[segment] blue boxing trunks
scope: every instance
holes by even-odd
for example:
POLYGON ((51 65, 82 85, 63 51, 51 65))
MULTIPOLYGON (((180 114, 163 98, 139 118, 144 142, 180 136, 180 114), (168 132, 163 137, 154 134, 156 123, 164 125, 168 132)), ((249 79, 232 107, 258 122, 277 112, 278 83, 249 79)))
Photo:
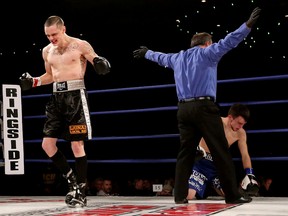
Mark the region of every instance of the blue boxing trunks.
POLYGON ((217 172, 210 153, 206 153, 207 155, 196 162, 195 163, 193 167, 192 173, 189 179, 189 189, 194 189, 198 195, 202 198, 204 197, 204 194, 208 184, 210 183, 212 184, 214 188, 221 189, 220 183, 217 172))

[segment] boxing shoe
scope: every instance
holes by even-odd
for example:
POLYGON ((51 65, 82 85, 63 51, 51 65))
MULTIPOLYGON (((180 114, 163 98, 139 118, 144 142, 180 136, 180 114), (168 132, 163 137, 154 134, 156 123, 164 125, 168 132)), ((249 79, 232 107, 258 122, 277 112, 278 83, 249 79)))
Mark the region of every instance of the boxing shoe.
POLYGON ((78 187, 76 180, 76 177, 72 170, 72 169, 68 172, 68 174, 63 176, 67 179, 69 192, 67 194, 65 198, 65 202, 69 207, 70 205, 70 203, 72 199, 76 196, 77 190, 79 190, 78 187))
POLYGON ((76 191, 75 195, 72 199, 68 204, 69 207, 83 207, 87 206, 87 200, 85 192, 86 185, 85 183, 81 183, 80 185, 79 183, 78 189, 76 191))
POLYGON ((188 200, 185 198, 186 199, 179 200, 175 200, 175 204, 188 204, 188 200))
POLYGON ((252 199, 251 197, 243 197, 243 196, 235 200, 231 200, 231 201, 226 200, 226 204, 236 204, 249 203, 253 200, 252 199))

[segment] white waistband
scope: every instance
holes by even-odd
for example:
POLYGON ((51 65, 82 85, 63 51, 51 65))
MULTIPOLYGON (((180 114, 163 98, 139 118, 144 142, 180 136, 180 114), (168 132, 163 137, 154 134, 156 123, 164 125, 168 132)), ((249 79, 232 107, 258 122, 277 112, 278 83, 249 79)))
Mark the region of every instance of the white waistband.
POLYGON ((53 92, 65 92, 74 90, 85 89, 85 85, 84 80, 71 80, 67 81, 59 82, 54 82, 53 85, 53 92))

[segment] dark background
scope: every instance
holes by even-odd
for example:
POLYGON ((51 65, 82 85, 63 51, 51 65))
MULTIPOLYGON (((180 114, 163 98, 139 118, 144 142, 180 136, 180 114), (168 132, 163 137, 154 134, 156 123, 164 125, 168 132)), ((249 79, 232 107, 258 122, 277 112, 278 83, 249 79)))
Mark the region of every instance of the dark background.
POLYGON ((232 32, 248 19, 251 12, 257 5, 262 8, 261 18, 245 42, 241 43, 238 48, 227 54, 219 66, 219 79, 224 79, 236 77, 247 77, 286 73, 287 60, 282 57, 286 55, 288 19, 283 16, 287 13, 287 1, 281 0, 266 1, 258 0, 253 2, 246 0, 207 0, 206 4, 198 0, 136 0, 125 0, 121 1, 113 0, 57 0, 33 2, 28 0, 19 2, 7 2, 8 7, 2 7, 1 18, 2 31, 0 44, 1 62, 5 82, 14 82, 22 73, 27 71, 35 76, 43 74, 43 63, 40 50, 47 45, 48 41, 44 33, 44 22, 48 16, 56 14, 63 18, 67 27, 67 34, 87 40, 92 44, 98 54, 106 57, 111 62, 113 69, 109 78, 99 78, 93 72, 89 72, 92 68, 88 68, 87 81, 92 79, 93 89, 98 88, 123 87, 174 82, 172 73, 158 73, 165 70, 150 62, 135 62, 132 57, 132 51, 142 45, 157 51, 170 52, 177 52, 181 49, 188 49, 192 35, 197 32, 206 31, 213 34, 213 40, 217 41, 226 35, 227 31, 232 32))
MULTIPOLYGON (((44 33, 44 23, 49 15, 60 15, 65 22, 68 35, 89 41, 98 55, 106 57, 112 65, 111 73, 105 76, 98 76, 89 64, 86 74, 86 86, 88 90, 116 89, 111 92, 89 94, 91 111, 95 112, 162 107, 176 107, 174 109, 151 112, 137 112, 117 114, 92 114, 93 136, 96 140, 87 142, 86 149, 89 161, 89 170, 88 177, 92 179, 96 176, 108 175, 117 180, 121 180, 141 176, 166 178, 174 175, 174 162, 163 163, 147 161, 149 159, 175 159, 178 147, 178 137, 133 139, 97 140, 102 137, 140 136, 162 134, 177 134, 176 110, 177 100, 174 87, 131 91, 121 91, 120 88, 170 84, 174 84, 173 73, 170 69, 163 68, 154 63, 144 60, 133 60, 132 52, 143 44, 152 50, 166 52, 176 52, 189 47, 191 37, 194 33, 205 31, 213 35, 213 40, 217 41, 222 38, 229 32, 233 31, 249 18, 251 12, 257 5, 262 8, 261 16, 249 36, 235 49, 226 54, 220 62, 218 69, 218 80, 286 75, 288 70, 287 58, 288 18, 284 16, 288 13, 288 2, 284 0, 263 1, 233 0, 207 0, 206 4, 198 0, 89 0, 55 0, 34 2, 30 1, 6 2, 6 6, 1 8, 0 62, 2 69, 1 83, 18 84, 18 76, 27 71, 33 76, 40 76, 45 71, 41 53, 42 48, 47 45, 48 41, 44 33), (147 159, 146 163, 133 163, 133 159, 147 159), (132 159, 130 163, 116 161, 132 159), (105 160, 114 160, 107 164, 105 160)), ((251 118, 246 126, 249 149, 256 175, 272 176, 281 186, 283 182, 282 173, 274 170, 287 170, 287 132, 270 132, 254 133, 255 130, 287 129, 287 76, 278 79, 219 83, 217 97, 223 116, 227 114, 228 107, 235 102, 247 103, 251 111, 251 118), (274 103, 280 100, 285 102, 274 103)), ((23 114, 24 140, 40 140, 35 143, 25 142, 25 176, 4 176, 4 167, 0 169, 2 181, 17 188, 13 193, 29 194, 29 187, 23 187, 23 179, 35 186, 41 178, 41 172, 50 163, 41 147, 43 118, 29 120, 26 116, 43 115, 47 97, 31 99, 25 96, 51 93, 51 86, 43 86, 23 93, 23 114)), ((244 174, 236 144, 230 148, 237 167, 239 179, 244 174)), ((59 146, 69 160, 73 160, 69 143, 60 142, 59 146)), ((11 194, 12 191, 1 184, 0 194, 11 194)), ((287 188, 278 191, 277 195, 286 196, 288 192, 287 188)))

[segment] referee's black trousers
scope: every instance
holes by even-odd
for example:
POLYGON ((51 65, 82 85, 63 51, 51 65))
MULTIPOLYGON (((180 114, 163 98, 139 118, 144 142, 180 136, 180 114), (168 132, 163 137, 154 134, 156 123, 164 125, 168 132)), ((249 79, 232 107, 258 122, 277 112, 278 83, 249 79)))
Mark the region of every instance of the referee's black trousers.
POLYGON ((192 172, 196 150, 200 140, 203 137, 210 151, 219 176, 222 188, 225 194, 225 198, 226 202, 233 201, 240 198, 241 194, 239 194, 235 168, 233 160, 229 150, 229 148, 219 110, 219 107, 212 100, 201 100, 197 101, 193 101, 182 103, 178 102, 177 120, 178 118, 178 127, 180 135, 180 148, 177 157, 175 179, 174 198, 176 202, 183 200, 187 197, 188 191, 188 180, 192 172))

